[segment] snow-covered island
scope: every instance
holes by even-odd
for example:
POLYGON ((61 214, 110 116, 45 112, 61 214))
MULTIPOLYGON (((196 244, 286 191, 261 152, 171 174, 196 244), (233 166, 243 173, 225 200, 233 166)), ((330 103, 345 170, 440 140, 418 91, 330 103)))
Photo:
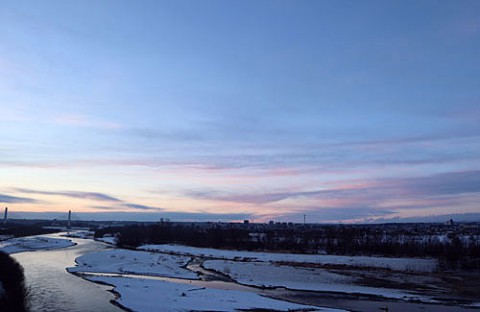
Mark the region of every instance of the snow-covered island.
POLYGON ((69 247, 76 245, 70 240, 66 239, 54 238, 42 236, 31 236, 29 237, 11 238, 0 242, 0 251, 10 254, 27 251, 43 250, 52 249, 57 249, 69 247))
POLYGON ((185 268, 191 258, 183 256, 174 256, 165 254, 121 249, 113 249, 95 253, 87 254, 76 259, 77 266, 67 270, 72 273, 107 273, 130 274, 170 277, 189 279, 198 279, 197 274, 185 268))

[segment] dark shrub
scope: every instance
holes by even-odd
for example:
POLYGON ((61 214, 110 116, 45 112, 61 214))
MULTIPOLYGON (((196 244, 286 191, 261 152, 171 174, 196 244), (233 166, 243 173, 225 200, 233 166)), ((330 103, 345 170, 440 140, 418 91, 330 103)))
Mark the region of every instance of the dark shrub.
POLYGON ((26 303, 27 292, 25 287, 23 269, 20 264, 7 254, 0 251, 0 281, 3 287, 4 292, 0 299, 0 311, 5 312, 27 312, 26 303))

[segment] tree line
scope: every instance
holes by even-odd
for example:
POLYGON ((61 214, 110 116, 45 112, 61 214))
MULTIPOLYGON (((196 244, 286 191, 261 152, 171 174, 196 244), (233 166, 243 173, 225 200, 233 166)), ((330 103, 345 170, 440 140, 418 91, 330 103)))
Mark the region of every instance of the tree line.
POLYGON ((43 227, 43 224, 27 225, 13 224, 9 225, 0 228, 0 235, 11 235, 15 237, 20 237, 36 235, 46 234, 58 232, 60 231, 58 229, 46 228, 43 227))
POLYGON ((112 227, 97 230, 95 236, 100 237, 106 234, 114 234, 118 236, 117 243, 119 247, 134 248, 143 244, 180 244, 198 247, 259 251, 285 252, 311 254, 356 255, 398 257, 433 257, 439 259, 440 269, 457 269, 480 270, 480 245, 478 237, 461 235, 457 233, 437 231, 435 236, 421 230, 411 231, 405 228, 399 227, 387 230, 382 230, 377 227, 340 225, 315 227, 303 226, 244 226, 240 224, 204 225, 161 222, 153 225, 133 225, 121 227, 112 227))

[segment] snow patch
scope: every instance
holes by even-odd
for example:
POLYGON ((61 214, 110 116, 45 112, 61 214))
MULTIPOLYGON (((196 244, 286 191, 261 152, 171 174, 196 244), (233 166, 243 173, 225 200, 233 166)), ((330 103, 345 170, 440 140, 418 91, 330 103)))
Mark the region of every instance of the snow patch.
POLYGON ((168 255, 143 251, 139 251, 120 249, 113 249, 84 255, 76 259, 78 266, 68 269, 69 272, 120 273, 118 274, 130 273, 144 275, 149 275, 180 278, 197 279, 198 277, 196 274, 184 268, 190 260, 190 257, 168 255))
POLYGON ((360 256, 315 255, 283 253, 252 252, 246 251, 223 250, 208 248, 201 248, 178 245, 166 245, 143 245, 138 249, 185 255, 206 257, 219 259, 241 261, 276 262, 309 263, 325 265, 336 265, 360 267, 377 268, 405 271, 431 272, 435 270, 437 266, 437 261, 433 259, 403 258, 374 257, 360 256))
POLYGON ((269 309, 281 311, 314 311, 335 312, 346 311, 344 310, 332 309, 301 305, 267 298, 250 292, 232 291, 196 287, 184 284, 180 284, 163 281, 157 281, 142 279, 98 276, 88 277, 89 280, 107 283, 115 286, 115 290, 122 296, 117 300, 121 305, 135 311, 192 311, 193 308, 196 311, 234 311, 242 309, 269 309))
POLYGON ((96 238, 97 241, 100 241, 108 244, 115 245, 116 245, 117 241, 117 237, 109 236, 104 236, 106 237, 96 238))
POLYGON ((406 292, 393 289, 370 287, 355 285, 355 277, 343 274, 339 274, 323 269, 272 265, 274 264, 263 262, 238 262, 226 260, 210 260, 204 262, 203 266, 208 269, 212 269, 228 275, 233 279, 242 284, 264 287, 285 287, 291 289, 300 290, 319 291, 349 293, 374 295, 383 297, 407 300, 415 299, 429 300, 406 292))
POLYGON ((51 249, 57 249, 69 247, 76 245, 71 240, 65 239, 53 238, 41 236, 33 236, 29 237, 25 237, 15 238, 10 239, 0 242, 0 251, 10 254, 28 251, 51 249))

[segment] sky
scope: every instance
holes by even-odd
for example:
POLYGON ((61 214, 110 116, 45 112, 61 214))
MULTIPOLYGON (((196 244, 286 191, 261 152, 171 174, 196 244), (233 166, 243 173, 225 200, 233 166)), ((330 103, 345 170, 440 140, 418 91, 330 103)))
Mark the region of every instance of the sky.
POLYGON ((81 218, 194 221, 239 221, 246 219, 258 222, 368 222, 462 215, 472 217, 480 215, 480 10, 480 1, 300 1, 191 1, 39 1, 2 1, 0 12, 0 205, 8 206, 12 216, 64 215, 69 209, 81 218))

